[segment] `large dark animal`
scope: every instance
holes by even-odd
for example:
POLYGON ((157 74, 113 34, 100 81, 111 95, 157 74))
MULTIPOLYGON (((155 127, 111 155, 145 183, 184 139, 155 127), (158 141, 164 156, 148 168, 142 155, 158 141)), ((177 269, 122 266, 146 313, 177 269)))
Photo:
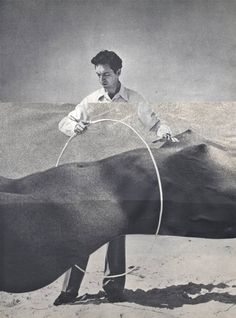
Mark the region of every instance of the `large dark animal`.
MULTIPOLYGON (((123 153, 97 162, 67 164, 15 180, 0 178, 0 267, 0 290, 11 292, 23 292, 38 289, 52 282, 75 263, 79 264, 81 259, 115 237, 124 234, 155 234, 159 216, 159 192, 154 168, 146 148, 123 153)), ((177 144, 166 143, 159 149, 153 150, 161 174, 164 197, 164 210, 160 234, 205 238, 236 238, 235 180, 230 155, 223 149, 208 142, 203 143, 189 131, 179 136, 181 142, 177 144)))

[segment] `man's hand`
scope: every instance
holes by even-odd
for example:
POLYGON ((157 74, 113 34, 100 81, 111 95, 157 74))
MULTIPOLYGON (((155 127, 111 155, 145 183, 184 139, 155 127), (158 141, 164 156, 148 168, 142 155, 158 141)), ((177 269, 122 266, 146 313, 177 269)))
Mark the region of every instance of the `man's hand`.
POLYGON ((84 132, 86 130, 89 123, 84 121, 79 121, 76 125, 74 129, 74 132, 78 134, 80 134, 84 132))
POLYGON ((170 128, 165 124, 163 124, 165 123, 161 124, 157 131, 157 137, 158 137, 157 141, 164 141, 168 140, 172 142, 179 142, 178 138, 172 137, 172 133, 170 128))

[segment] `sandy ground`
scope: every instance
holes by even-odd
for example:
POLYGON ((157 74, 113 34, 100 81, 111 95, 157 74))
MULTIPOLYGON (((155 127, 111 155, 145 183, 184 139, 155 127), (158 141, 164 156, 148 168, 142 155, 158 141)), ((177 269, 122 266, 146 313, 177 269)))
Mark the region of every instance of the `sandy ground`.
MULTIPOLYGON (((79 295, 90 294, 86 301, 78 302, 74 304, 56 307, 51 305, 61 290, 62 277, 43 289, 34 292, 19 294, 0 293, 0 317, 37 317, 41 318, 66 317, 96 318, 115 317, 172 317, 195 318, 204 317, 231 318, 236 317, 236 240, 214 240, 173 237, 166 237, 140 236, 136 235, 127 237, 127 266, 138 266, 137 270, 127 276, 125 293, 127 302, 112 304, 107 302, 100 291, 103 272, 105 246, 91 256, 88 270, 90 273, 85 276, 79 295)), ((56 131, 56 122, 73 106, 69 105, 23 105, 3 104, 1 108, 4 120, 0 127, 2 145, 1 149, 0 168, 1 175, 11 177, 17 177, 52 166, 55 162, 59 152, 66 139, 56 131)), ((158 111, 171 125, 174 132, 178 133, 189 128, 227 147, 231 153, 235 155, 235 144, 236 138, 235 127, 235 103, 219 103, 217 104, 184 104, 158 105, 158 111)), ((75 147, 71 147, 69 152, 63 158, 64 162, 70 161, 95 159, 140 146, 140 142, 130 137, 128 143, 124 137, 127 133, 116 126, 109 126, 101 131, 94 128, 83 136, 80 141, 75 141, 75 147), (106 147, 102 151, 100 145, 106 137, 106 147), (114 135, 118 136, 114 141, 114 135)), ((133 118, 128 117, 127 122, 132 123, 133 118)), ((123 117, 129 116, 129 111, 126 113, 123 117)))
POLYGON ((91 256, 88 271, 82 286, 80 295, 87 293, 91 294, 91 299, 70 305, 56 307, 52 305, 61 288, 61 278, 52 284, 40 290, 31 293, 15 294, 1 293, 0 304, 0 317, 95 317, 181 317, 192 318, 205 317, 232 318, 236 316, 236 240, 214 240, 168 237, 138 236, 128 236, 127 243, 127 266, 139 266, 138 270, 127 276, 125 294, 127 298, 126 302, 113 304, 109 303, 100 295, 105 248, 99 250, 91 256))

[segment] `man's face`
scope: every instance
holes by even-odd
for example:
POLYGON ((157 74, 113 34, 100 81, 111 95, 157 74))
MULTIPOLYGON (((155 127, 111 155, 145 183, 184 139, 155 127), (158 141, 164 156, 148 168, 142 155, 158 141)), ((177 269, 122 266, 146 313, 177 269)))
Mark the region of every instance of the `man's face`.
POLYGON ((119 82, 120 70, 119 70, 115 73, 110 67, 110 66, 106 64, 104 65, 100 64, 95 67, 96 74, 98 75, 100 84, 104 87, 104 89, 108 91, 116 88, 119 82))

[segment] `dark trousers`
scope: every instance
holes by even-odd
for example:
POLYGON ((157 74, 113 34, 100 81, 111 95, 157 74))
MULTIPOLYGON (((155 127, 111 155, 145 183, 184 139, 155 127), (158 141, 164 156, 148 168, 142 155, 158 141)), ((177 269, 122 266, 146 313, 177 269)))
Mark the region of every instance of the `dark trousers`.
MULTIPOLYGON (((126 271, 125 252, 125 236, 122 236, 108 243, 105 261, 105 271, 104 269, 105 276, 122 274, 126 271)), ((74 266, 71 270, 69 280, 67 277, 65 278, 66 282, 66 287, 64 281, 64 291, 68 292, 72 294, 77 295, 83 279, 84 273, 74 266)), ((103 288, 105 292, 109 295, 120 293, 124 290, 125 282, 125 276, 120 276, 122 277, 110 278, 107 277, 103 279, 103 288)), ((85 270, 88 264, 89 256, 82 261, 78 264, 81 268, 85 270)))

